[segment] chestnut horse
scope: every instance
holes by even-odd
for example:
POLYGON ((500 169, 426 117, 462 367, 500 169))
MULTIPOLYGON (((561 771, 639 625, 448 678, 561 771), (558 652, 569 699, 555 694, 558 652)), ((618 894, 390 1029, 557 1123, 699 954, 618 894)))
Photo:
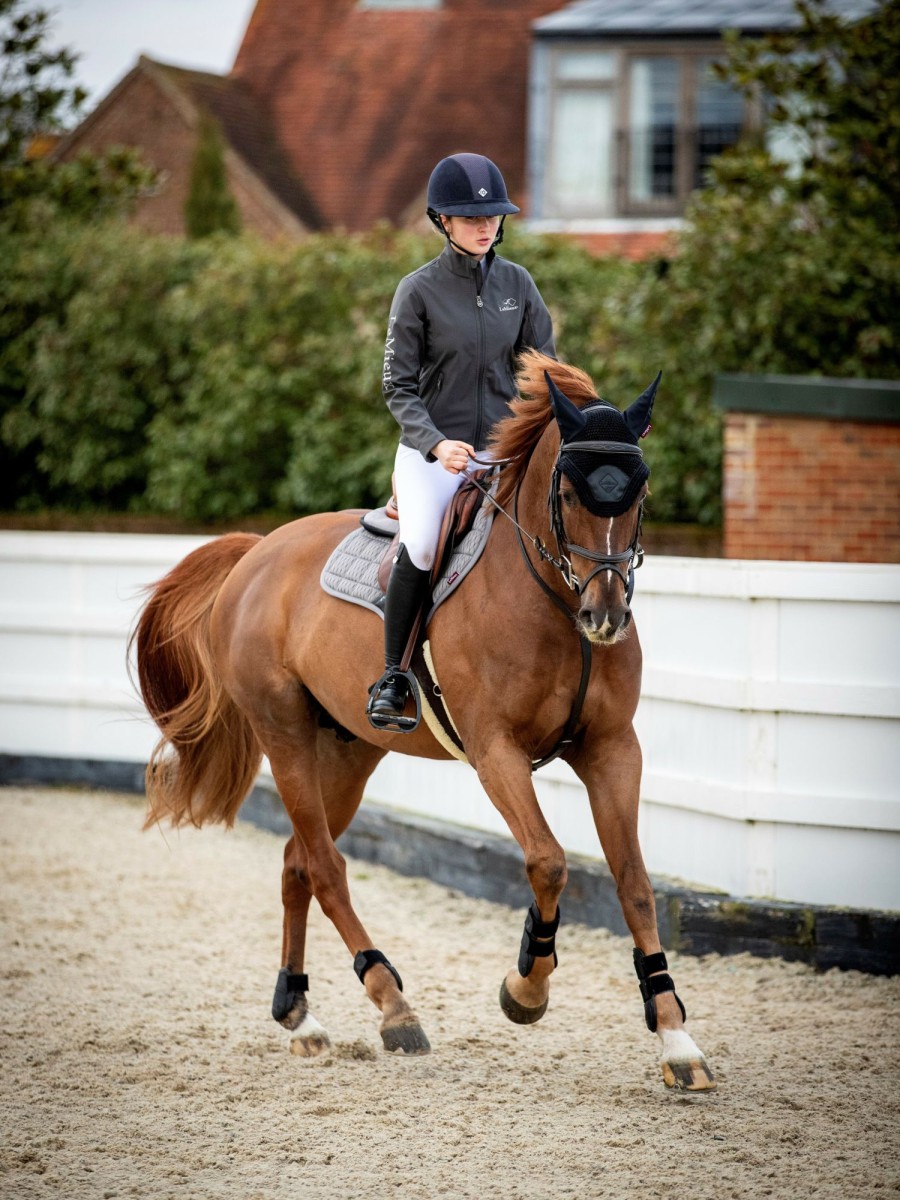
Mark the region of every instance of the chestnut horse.
MULTIPOLYGON (((647 1024, 661 1037, 663 1081, 679 1089, 702 1092, 715 1086, 702 1054, 684 1028, 684 1008, 675 993, 659 940, 653 894, 636 837, 642 754, 632 724, 640 692, 641 651, 629 604, 647 476, 637 438, 647 430, 656 382, 623 413, 598 397, 587 374, 531 351, 523 357, 511 414, 497 426, 491 448, 502 467, 497 513, 482 558, 430 620, 429 635, 435 671, 469 761, 521 848, 534 902, 528 911, 519 959, 501 984, 500 1004, 511 1021, 526 1024, 540 1019, 547 1008, 560 900, 567 878, 566 857, 541 812, 531 779, 535 765, 558 750, 583 783, 629 930, 647 1024), (549 506, 551 542, 545 545, 549 506)), ((343 939, 365 991, 381 1012, 380 1034, 387 1050, 411 1054, 428 1052, 429 1042, 402 990, 400 975, 373 943, 351 902, 344 861, 334 843, 354 818, 372 769, 389 750, 438 760, 451 757, 423 723, 412 733, 375 731, 366 718, 367 687, 382 669, 383 625, 373 613, 325 593, 318 582, 329 553, 359 522, 358 511, 304 517, 266 536, 230 533, 193 551, 152 589, 132 635, 142 698, 162 733, 147 770, 148 823, 232 824, 266 754, 293 831, 283 856, 283 951, 272 1014, 292 1035, 291 1050, 312 1057, 328 1047, 328 1035, 309 1010, 305 966, 307 914, 313 896, 343 939)))

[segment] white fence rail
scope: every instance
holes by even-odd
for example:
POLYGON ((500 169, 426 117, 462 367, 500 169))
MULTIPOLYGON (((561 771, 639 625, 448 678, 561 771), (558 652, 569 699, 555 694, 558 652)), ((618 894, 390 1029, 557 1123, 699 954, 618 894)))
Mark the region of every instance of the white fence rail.
MULTIPOLYGON (((633 608, 644 648, 645 672, 637 726, 645 757, 641 818, 641 840, 650 872, 740 896, 897 910, 900 903, 900 566, 649 559, 640 573, 633 608)), ((0 532, 0 754, 124 762, 145 762, 154 734, 132 692, 124 666, 126 638, 143 588, 205 539, 190 537, 0 532)), ((366 795, 401 810, 506 834, 472 770, 458 763, 433 763, 392 755, 377 769, 366 795)), ((553 829, 567 850, 601 857, 583 789, 565 764, 553 763, 535 777, 538 794, 553 829)))

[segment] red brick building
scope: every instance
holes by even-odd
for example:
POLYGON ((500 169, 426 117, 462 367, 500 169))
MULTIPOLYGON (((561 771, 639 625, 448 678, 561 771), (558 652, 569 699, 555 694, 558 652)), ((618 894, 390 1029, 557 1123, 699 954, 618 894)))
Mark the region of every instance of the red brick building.
POLYGON ((356 0, 258 0, 228 77, 170 67, 144 58, 56 152, 63 157, 116 144, 137 146, 163 172, 157 194, 142 201, 135 219, 149 229, 175 233, 183 229, 183 210, 200 117, 206 112, 218 120, 228 148, 226 167, 246 227, 269 237, 330 229, 365 230, 382 219, 400 227, 422 223, 427 177, 439 158, 463 149, 487 154, 501 166, 513 198, 537 229, 575 235, 592 248, 634 256, 663 249, 710 157, 735 140, 755 115, 734 92, 713 77, 710 65, 721 53, 723 28, 759 33, 797 23, 794 0, 771 0, 761 11, 736 0, 713 0, 702 6, 674 6, 668 0, 356 0))

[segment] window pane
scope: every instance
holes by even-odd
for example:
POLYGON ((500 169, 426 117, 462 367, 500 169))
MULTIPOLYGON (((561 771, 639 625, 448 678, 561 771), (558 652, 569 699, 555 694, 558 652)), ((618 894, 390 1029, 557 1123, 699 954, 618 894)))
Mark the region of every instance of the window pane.
POLYGON ((611 53, 598 50, 567 50, 558 52, 556 59, 555 74, 557 80, 567 82, 583 82, 612 81, 615 77, 615 56, 611 53))
POLYGON ((553 163, 552 191, 555 204, 561 212, 583 215, 607 215, 612 209, 611 180, 611 154, 613 119, 613 96, 610 90, 560 89, 555 96, 552 138, 551 142, 553 163))
POLYGON ((725 83, 717 79, 711 70, 712 58, 698 60, 696 103, 697 146, 694 187, 703 185, 708 164, 711 159, 736 142, 740 137, 743 115, 743 104, 740 94, 725 83))
POLYGON ((680 79, 680 63, 675 59, 658 57, 632 60, 630 122, 631 143, 629 188, 631 199, 638 200, 675 197, 676 192, 676 133, 680 79))

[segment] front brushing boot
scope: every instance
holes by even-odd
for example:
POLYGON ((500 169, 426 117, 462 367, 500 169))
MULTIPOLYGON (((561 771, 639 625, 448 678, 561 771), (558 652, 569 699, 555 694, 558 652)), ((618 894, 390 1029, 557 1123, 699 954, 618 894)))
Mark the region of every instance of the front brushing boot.
POLYGON ((400 667, 413 625, 424 600, 429 584, 430 571, 416 567, 411 560, 405 546, 400 545, 391 573, 386 594, 384 623, 385 647, 385 673, 370 689, 371 698, 366 711, 370 722, 377 729, 411 733, 418 725, 419 717, 404 717, 404 710, 410 691, 410 682, 400 667))

